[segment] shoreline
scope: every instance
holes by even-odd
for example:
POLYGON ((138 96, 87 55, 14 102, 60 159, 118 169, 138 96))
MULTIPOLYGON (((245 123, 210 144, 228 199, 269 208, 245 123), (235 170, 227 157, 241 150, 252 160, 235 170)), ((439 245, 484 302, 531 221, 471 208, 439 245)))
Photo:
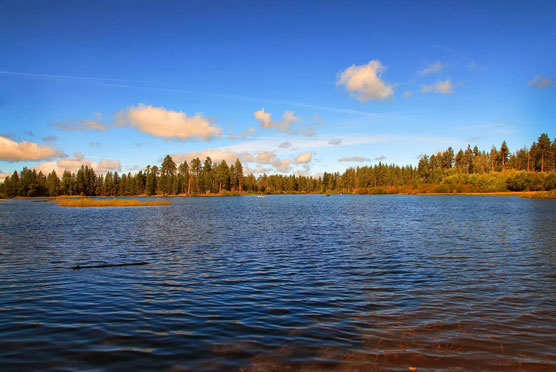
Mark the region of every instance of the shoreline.
POLYGON ((148 195, 144 194, 134 195, 111 196, 71 195, 49 196, 28 197, 18 196, 11 198, 0 198, 0 201, 14 199, 46 199, 56 201, 66 199, 99 198, 111 199, 120 198, 178 198, 201 197, 199 198, 217 197, 259 196, 282 195, 376 195, 407 195, 430 196, 516 196, 524 198, 535 198, 540 197, 552 199, 556 197, 556 192, 553 190, 549 191, 506 191, 484 192, 458 192, 444 193, 432 192, 428 193, 418 192, 401 192, 369 193, 363 194, 355 192, 350 192, 340 193, 336 192, 308 193, 232 193, 221 194, 217 193, 188 195, 189 194, 167 195, 148 195))

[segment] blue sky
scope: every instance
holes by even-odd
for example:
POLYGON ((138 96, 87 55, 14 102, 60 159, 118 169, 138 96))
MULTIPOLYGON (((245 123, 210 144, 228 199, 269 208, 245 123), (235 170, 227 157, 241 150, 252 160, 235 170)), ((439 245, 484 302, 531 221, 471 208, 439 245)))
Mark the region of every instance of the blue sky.
POLYGON ((532 143, 542 131, 555 136, 556 108, 556 4, 552 1, 418 1, 310 2, 118 1, 0 1, 0 173, 10 173, 25 166, 45 170, 75 169, 81 162, 100 170, 134 171, 160 162, 167 153, 179 161, 197 156, 229 161, 239 156, 250 171, 316 174, 379 162, 416 165, 420 154, 473 145, 485 150, 506 140, 512 151, 532 143))

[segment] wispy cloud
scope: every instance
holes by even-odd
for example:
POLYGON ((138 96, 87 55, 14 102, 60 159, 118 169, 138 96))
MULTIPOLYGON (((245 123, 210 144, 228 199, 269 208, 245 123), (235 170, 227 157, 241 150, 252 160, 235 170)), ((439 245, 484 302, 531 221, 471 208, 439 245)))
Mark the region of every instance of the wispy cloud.
POLYGON ((81 80, 85 81, 106 82, 111 82, 134 83, 140 83, 139 81, 133 80, 127 80, 110 78, 96 77, 89 77, 68 75, 52 74, 31 73, 12 71, 0 71, 0 75, 13 76, 44 79, 58 79, 81 80))
POLYGON ((449 80, 441 81, 436 82, 438 83, 427 85, 423 85, 421 89, 421 93, 431 93, 448 94, 452 94, 454 89, 454 84, 448 79, 449 80))
POLYGON ((281 121, 273 121, 271 118, 271 114, 267 112, 266 113, 263 107, 262 109, 254 112, 254 115, 256 119, 260 124, 262 128, 267 129, 274 128, 281 132, 287 133, 291 133, 292 129, 291 124, 301 120, 295 116, 293 111, 288 110, 283 113, 281 121))
POLYGON ((0 71, 0 75, 18 76, 21 77, 43 79, 59 79, 80 80, 86 82, 91 82, 107 86, 128 89, 142 89, 193 94, 246 101, 250 102, 278 104, 323 111, 350 114, 368 117, 379 118, 384 117, 387 115, 355 109, 320 105, 303 102, 291 101, 280 99, 260 97, 254 97, 239 95, 231 93, 215 92, 205 91, 197 89, 186 89, 179 87, 173 87, 161 85, 157 85, 150 82, 135 80, 128 80, 97 77, 89 77, 65 75, 30 73, 11 71, 0 71))
POLYGON ((333 145, 340 145, 342 143, 342 139, 337 138, 333 138, 328 141, 328 144, 333 145))
POLYGON ((382 80, 382 74, 386 69, 379 60, 371 60, 367 65, 352 65, 340 73, 336 85, 344 85, 346 90, 360 101, 377 100, 382 100, 387 98, 393 96, 393 86, 387 83, 382 80))
POLYGON ((554 82, 551 78, 544 76, 537 75, 532 79, 528 82, 528 85, 536 89, 544 89, 554 85, 554 82))
POLYGON ((418 75, 424 75, 436 73, 441 71, 447 66, 440 61, 435 61, 423 69, 417 71, 418 75))
POLYGON ((403 92, 402 97, 406 99, 411 97, 413 93, 411 92, 413 91, 407 90, 403 92))
POLYGON ((338 162, 367 162, 372 160, 370 159, 359 156, 354 156, 350 157, 343 157, 338 160, 338 162))
POLYGON ((86 119, 82 120, 67 120, 63 122, 55 122, 54 125, 58 128, 65 131, 79 131, 88 130, 105 131, 108 129, 106 125, 102 124, 99 120, 86 119))

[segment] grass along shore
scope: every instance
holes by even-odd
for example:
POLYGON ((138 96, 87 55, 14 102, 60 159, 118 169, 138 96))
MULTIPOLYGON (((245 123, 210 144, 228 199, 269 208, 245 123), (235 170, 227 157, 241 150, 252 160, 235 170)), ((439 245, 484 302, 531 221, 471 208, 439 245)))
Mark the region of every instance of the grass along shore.
POLYGON ((66 207, 122 207, 145 206, 159 206, 170 205, 173 204, 169 201, 163 201, 159 200, 153 201, 143 201, 135 199, 102 199, 82 198, 78 199, 70 198, 64 199, 61 198, 57 199, 53 199, 52 201, 56 202, 57 206, 66 207))
MULTIPOLYGON (((376 187, 378 188, 359 189, 351 192, 343 191, 333 191, 308 193, 304 192, 241 192, 243 193, 233 192, 201 194, 155 195, 133 195, 117 196, 112 199, 96 199, 99 198, 108 198, 105 196, 93 196, 89 197, 81 195, 63 195, 52 197, 24 197, 18 196, 8 199, 43 199, 47 198, 46 202, 52 202, 70 204, 75 204, 98 203, 107 205, 89 205, 92 206, 133 206, 156 205, 167 205, 172 203, 169 201, 149 201, 143 202, 133 198, 155 198, 208 197, 253 196, 276 195, 339 195, 343 194, 350 195, 404 195, 437 196, 455 196, 459 195, 476 196, 515 196, 523 198, 536 199, 556 199, 556 189, 548 191, 507 191, 473 192, 465 191, 459 192, 455 190, 451 192, 438 192, 434 189, 422 190, 409 187, 402 188, 396 187, 376 187)), ((75 205, 85 207, 86 205, 75 205)), ((0 202, 4 199, 0 198, 0 202)))

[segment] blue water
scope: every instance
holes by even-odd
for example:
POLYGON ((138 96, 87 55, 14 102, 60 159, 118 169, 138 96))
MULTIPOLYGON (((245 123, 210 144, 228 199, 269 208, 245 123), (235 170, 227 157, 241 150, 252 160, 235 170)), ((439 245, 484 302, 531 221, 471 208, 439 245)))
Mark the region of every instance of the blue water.
POLYGON ((505 370, 556 370, 556 201, 484 196, 308 196, 289 196, 202 198, 172 198, 172 206, 116 208, 67 208, 31 200, 7 200, 0 203, 0 370, 168 370, 172 371, 395 370, 505 370), (148 261, 149 265, 72 270, 71 266, 148 261))

